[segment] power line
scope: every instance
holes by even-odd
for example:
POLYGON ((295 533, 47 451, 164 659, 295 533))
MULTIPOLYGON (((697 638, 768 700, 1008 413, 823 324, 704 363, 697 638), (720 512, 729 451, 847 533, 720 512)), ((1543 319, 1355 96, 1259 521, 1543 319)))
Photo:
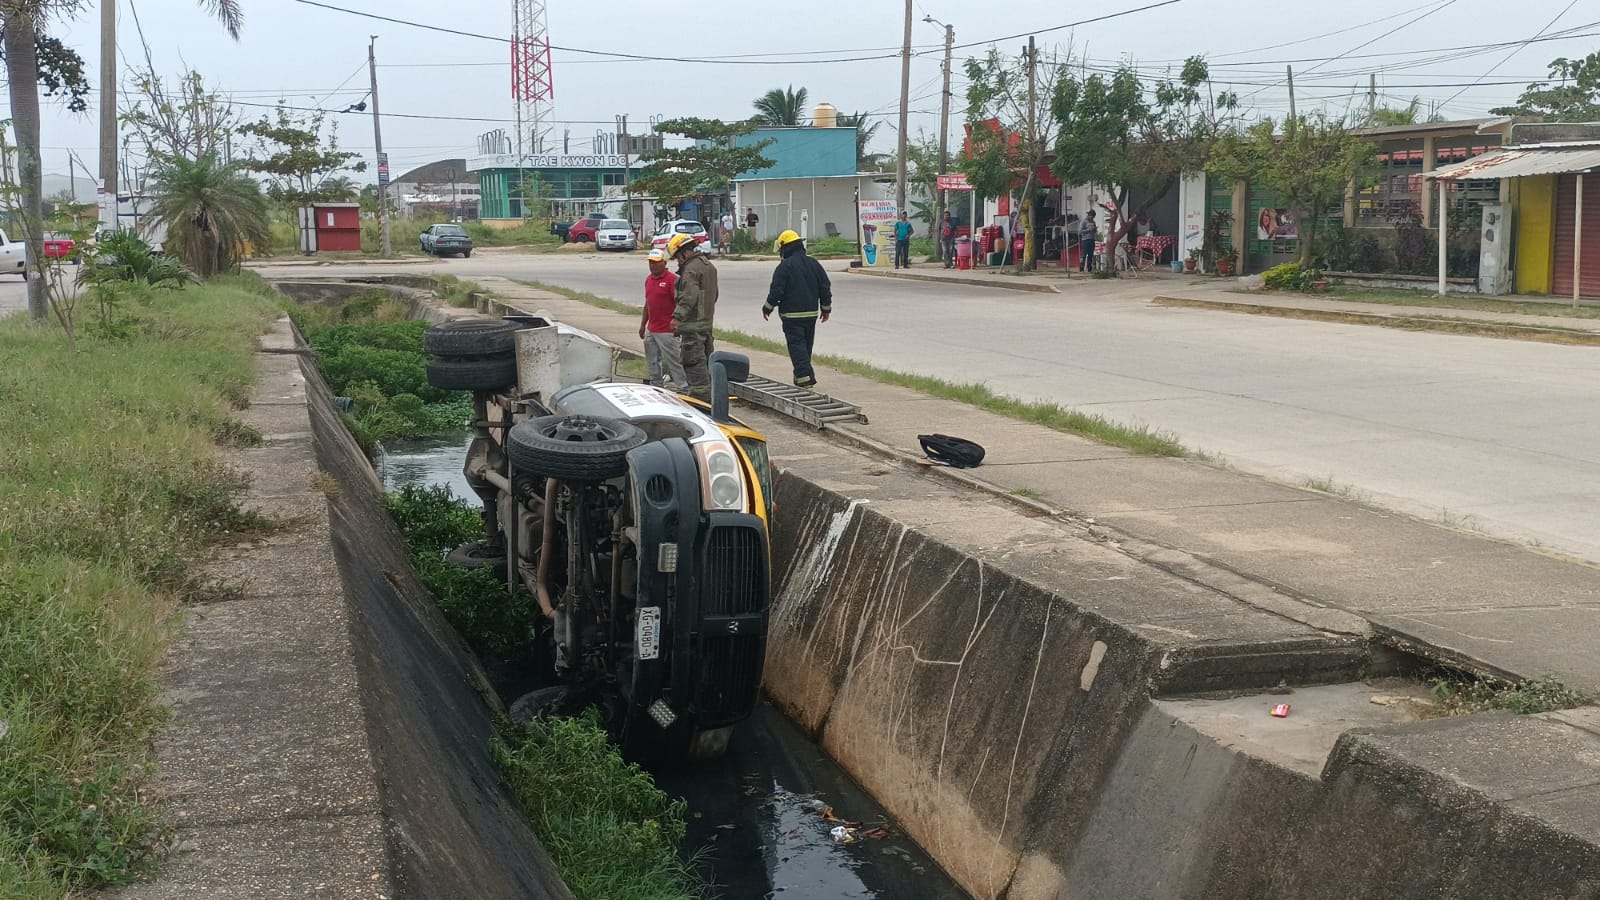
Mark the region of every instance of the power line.
MULTIPOLYGON (((1491 74, 1507 61, 1527 47, 1528 43, 1540 37, 1547 31, 1576 4, 1577 0, 1572 1, 1565 7, 1531 38, 1513 49, 1497 63, 1489 68, 1479 77, 1479 81, 1491 74)), ((1440 104, 1442 106, 1454 100, 1470 87, 1478 83, 1474 81, 1474 84, 1463 87, 1440 104)))
MULTIPOLYGON (((1316 64, 1306 71, 1306 74, 1328 63, 1345 57, 1401 30, 1460 1, 1458 0, 1445 0, 1415 17, 1410 19, 1386 34, 1381 34, 1365 41, 1350 50, 1316 64)), ((1262 91, 1258 90, 1247 96, 1258 94, 1262 91)))

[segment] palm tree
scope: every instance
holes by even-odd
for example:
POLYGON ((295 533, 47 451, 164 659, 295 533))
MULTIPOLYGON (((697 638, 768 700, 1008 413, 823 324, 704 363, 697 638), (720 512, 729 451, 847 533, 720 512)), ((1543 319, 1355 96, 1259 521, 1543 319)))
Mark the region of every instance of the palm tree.
POLYGON ((169 238, 175 238, 186 264, 201 279, 236 268, 243 245, 266 243, 269 227, 268 205, 257 183, 245 174, 240 164, 225 163, 212 153, 195 160, 172 158, 163 162, 150 178, 149 191, 155 198, 150 215, 167 226, 169 238))
POLYGON ((868 160, 867 149, 881 122, 873 122, 868 126, 868 115, 862 111, 847 115, 837 115, 836 122, 839 127, 856 127, 857 171, 867 171, 865 164, 868 160))
POLYGON ((802 87, 797 90, 791 85, 787 89, 779 88, 772 89, 754 101, 754 108, 758 111, 755 120, 759 124, 773 126, 798 126, 805 117, 808 94, 807 88, 802 87))
MULTIPOLYGON (((42 33, 41 22, 52 14, 70 14, 81 8, 81 0, 0 0, 0 10, 12 121, 17 143, 20 204, 24 235, 35 270, 28 286, 29 316, 36 321, 43 321, 49 313, 44 280, 42 177, 40 164, 39 65, 37 42, 42 33)), ((238 0, 199 0, 200 4, 220 21, 231 37, 237 40, 243 20, 243 12, 238 0)))
POLYGON ((359 198, 363 190, 346 176, 331 176, 323 181, 319 187, 319 192, 324 192, 329 199, 335 201, 347 201, 353 198, 359 198))

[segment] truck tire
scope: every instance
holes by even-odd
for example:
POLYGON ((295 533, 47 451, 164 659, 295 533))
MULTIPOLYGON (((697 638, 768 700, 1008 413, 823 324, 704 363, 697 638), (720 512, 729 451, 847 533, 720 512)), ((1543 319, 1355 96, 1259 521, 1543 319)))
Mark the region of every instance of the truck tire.
POLYGON ((517 379, 516 358, 509 356, 484 359, 434 359, 427 363, 427 379, 430 385, 441 390, 479 391, 493 391, 516 385, 517 379))
POLYGON ((503 549, 497 550, 488 548, 483 540, 475 540, 463 544, 448 552, 445 560, 455 566, 465 569, 490 569, 503 574, 506 568, 507 560, 503 549))
POLYGON ((517 424, 508 433, 507 444, 509 457, 516 472, 569 481, 603 481, 626 473, 628 452, 646 442, 645 433, 630 423, 621 420, 582 416, 545 416, 517 424))
POLYGON ((500 320, 478 320, 468 319, 433 325, 425 331, 423 337, 424 350, 428 353, 443 358, 510 356, 514 351, 514 334, 520 327, 517 323, 500 320))

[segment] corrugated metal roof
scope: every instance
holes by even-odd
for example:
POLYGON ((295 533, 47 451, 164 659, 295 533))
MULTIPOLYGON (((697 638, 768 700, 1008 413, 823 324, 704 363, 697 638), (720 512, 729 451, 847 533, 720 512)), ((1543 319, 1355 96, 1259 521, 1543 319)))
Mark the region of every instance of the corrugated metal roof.
POLYGON ((1473 179, 1489 179, 1583 172, 1600 167, 1600 144, 1578 147, 1555 149, 1505 148, 1475 157, 1464 162, 1442 167, 1432 173, 1425 173, 1425 177, 1450 181, 1473 179))

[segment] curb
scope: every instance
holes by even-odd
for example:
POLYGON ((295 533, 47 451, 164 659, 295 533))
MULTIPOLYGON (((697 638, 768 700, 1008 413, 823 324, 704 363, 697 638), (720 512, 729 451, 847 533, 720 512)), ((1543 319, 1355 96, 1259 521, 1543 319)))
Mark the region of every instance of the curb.
POLYGON ((1600 346, 1600 331, 1592 331, 1524 325, 1512 323, 1444 316, 1397 315, 1337 310, 1330 310, 1163 296, 1157 296, 1150 301, 1152 305, 1176 308, 1190 308, 1349 324, 1362 324, 1416 331, 1484 336, 1571 345, 1600 346))
POLYGON ((847 269, 846 273, 887 278, 896 278, 908 280, 986 287, 1023 292, 1059 294, 1059 289, 1050 284, 1032 284, 1024 282, 1008 283, 1001 281, 977 281, 973 279, 933 275, 914 275, 897 272, 883 272, 856 267, 847 269))

